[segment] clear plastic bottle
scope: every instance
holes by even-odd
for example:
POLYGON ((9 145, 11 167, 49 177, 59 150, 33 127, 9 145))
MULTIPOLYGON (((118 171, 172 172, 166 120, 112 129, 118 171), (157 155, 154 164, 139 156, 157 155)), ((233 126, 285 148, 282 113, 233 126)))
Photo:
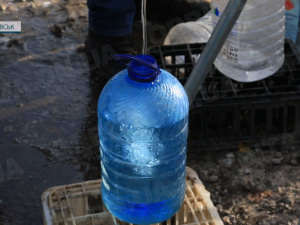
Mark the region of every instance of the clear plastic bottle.
POLYGON ((129 68, 118 73, 105 85, 98 102, 98 127, 100 142, 102 181, 102 200, 110 212, 119 219, 129 223, 140 224, 151 224, 165 221, 177 212, 184 200, 185 192, 185 169, 188 128, 188 100, 185 90, 176 78, 166 71, 159 69, 154 58, 147 55, 134 56, 118 55, 118 57, 132 59, 129 68))
MULTIPOLYGON (((227 76, 235 80, 242 82, 251 82, 263 79, 275 73, 282 65, 284 61, 284 51, 285 13, 284 0, 248 0, 239 18, 226 41, 215 62, 217 69, 227 76)), ((226 6, 229 0, 212 0, 213 20, 214 27, 215 26, 226 6)))

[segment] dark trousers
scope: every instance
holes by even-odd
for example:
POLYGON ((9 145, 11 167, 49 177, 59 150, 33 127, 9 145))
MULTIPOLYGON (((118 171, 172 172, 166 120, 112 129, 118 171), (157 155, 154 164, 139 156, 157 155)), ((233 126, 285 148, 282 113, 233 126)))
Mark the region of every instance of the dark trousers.
POLYGON ((87 0, 87 4, 89 9, 89 29, 97 33, 102 35, 113 36, 121 36, 129 34, 132 32, 132 27, 135 10, 134 0, 87 0))

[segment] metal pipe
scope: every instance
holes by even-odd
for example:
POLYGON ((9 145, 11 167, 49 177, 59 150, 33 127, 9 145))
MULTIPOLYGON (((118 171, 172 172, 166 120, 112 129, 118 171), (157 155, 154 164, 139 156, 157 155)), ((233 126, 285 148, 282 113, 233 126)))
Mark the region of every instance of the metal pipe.
POLYGON ((247 1, 248 0, 230 0, 227 5, 219 20, 198 61, 192 71, 184 87, 186 91, 189 98, 190 107, 193 101, 194 100, 208 73, 217 56, 226 40, 238 18, 242 11, 247 1))

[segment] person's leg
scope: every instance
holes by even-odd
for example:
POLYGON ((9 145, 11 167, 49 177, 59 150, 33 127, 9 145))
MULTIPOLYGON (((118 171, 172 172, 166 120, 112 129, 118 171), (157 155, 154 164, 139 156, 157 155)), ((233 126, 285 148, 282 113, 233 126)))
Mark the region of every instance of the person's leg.
POLYGON ((126 54, 136 54, 131 36, 135 9, 134 0, 87 0, 87 4, 89 9, 89 32, 85 43, 86 47, 86 52, 90 65, 91 70, 98 70, 103 77, 108 80, 115 74, 126 67, 113 60, 113 55, 117 53, 126 54))
POLYGON ((87 4, 89 9, 89 29, 98 34, 108 36, 122 36, 130 34, 132 31, 132 27, 135 10, 134 0, 87 0, 87 4))

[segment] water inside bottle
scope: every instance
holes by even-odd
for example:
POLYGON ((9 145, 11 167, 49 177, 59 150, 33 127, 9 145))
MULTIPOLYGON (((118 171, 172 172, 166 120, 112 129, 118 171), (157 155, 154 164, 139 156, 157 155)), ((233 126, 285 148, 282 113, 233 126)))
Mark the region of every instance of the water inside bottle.
MULTIPOLYGON (((185 118, 171 126, 167 126, 163 129, 139 129, 134 127, 126 131, 120 140, 129 140, 121 145, 119 150, 119 144, 112 141, 116 138, 107 133, 102 134, 103 140, 100 144, 102 162, 101 166, 103 187, 102 188, 103 200, 110 212, 123 221, 134 221, 139 224, 147 224, 160 222, 168 219, 179 209, 184 197, 185 161, 185 145, 187 124, 173 139, 169 139, 161 141, 158 137, 165 136, 165 133, 170 133, 174 131, 174 126, 182 127, 182 123, 187 119, 185 118), (108 146, 116 146, 112 149, 108 149, 108 146), (123 154, 118 156, 120 150, 123 154), (114 150, 114 155, 110 152, 114 150), (175 151, 175 155, 171 153, 175 151)), ((101 119, 100 124, 107 122, 101 119)), ((121 129, 123 125, 119 125, 121 129)))
MULTIPOLYGON (((284 61, 284 1, 280 0, 274 0, 271 5, 269 0, 253 0, 247 2, 239 18, 228 37, 224 45, 215 61, 215 65, 217 69, 230 78, 240 82, 251 82, 261 80, 275 73, 282 65, 284 61)), ((220 16, 224 11, 228 0, 213 0, 212 2, 214 26, 218 21, 220 16)))
POLYGON ((115 75, 103 90, 100 97, 98 107, 98 122, 99 130, 102 179, 102 198, 106 207, 114 216, 123 221, 136 224, 152 224, 167 220, 177 212, 184 200, 185 188, 185 169, 188 122, 188 100, 182 85, 170 74, 162 69, 158 79, 148 83, 136 82, 130 78, 126 69, 115 75))

